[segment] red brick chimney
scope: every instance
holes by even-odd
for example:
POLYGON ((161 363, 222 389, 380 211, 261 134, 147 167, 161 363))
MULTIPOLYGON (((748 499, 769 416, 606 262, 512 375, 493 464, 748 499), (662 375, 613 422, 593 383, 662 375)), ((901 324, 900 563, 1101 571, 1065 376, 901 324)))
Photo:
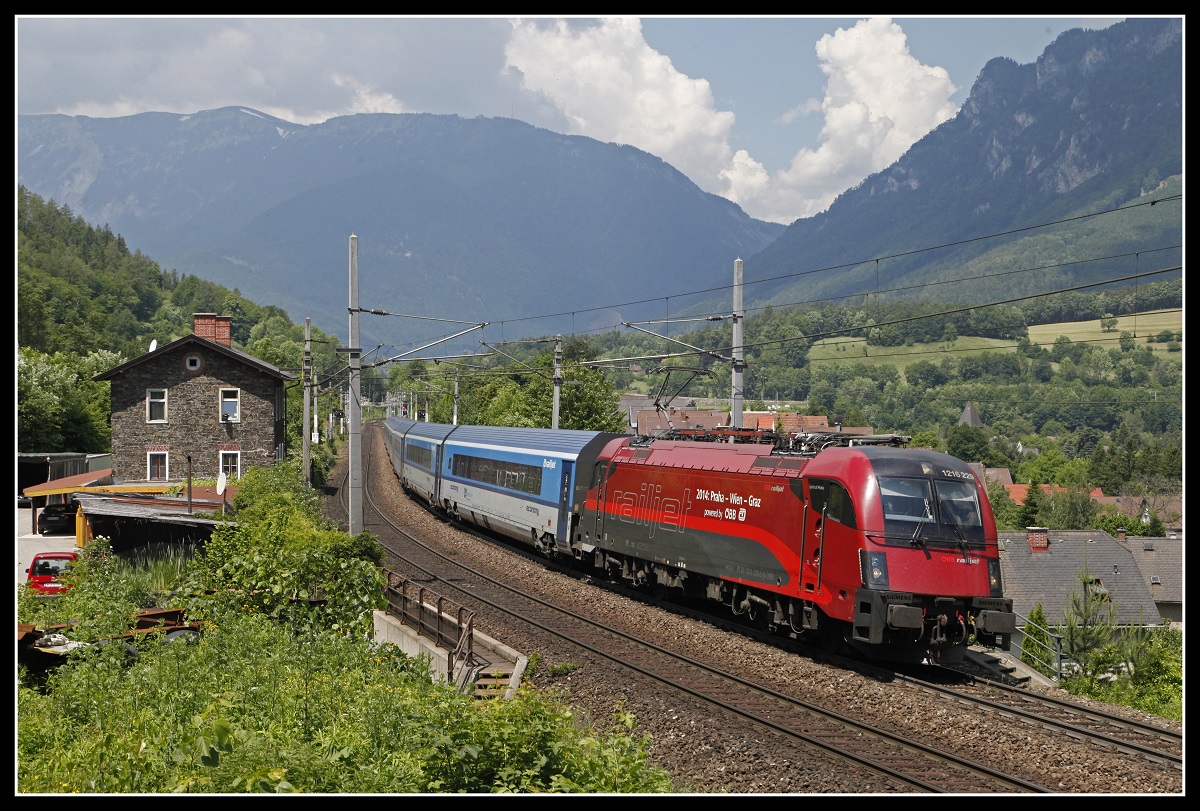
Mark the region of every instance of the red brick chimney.
POLYGON ((1127 531, 1125 527, 1119 527, 1117 530, 1117 539, 1123 541, 1127 538, 1127 531))
POLYGON ((231 347, 231 317, 218 315, 210 313, 194 313, 194 335, 231 347))
POLYGON ((1040 527, 1027 527, 1027 540, 1032 552, 1043 552, 1048 551, 1049 542, 1048 537, 1048 528, 1040 527))

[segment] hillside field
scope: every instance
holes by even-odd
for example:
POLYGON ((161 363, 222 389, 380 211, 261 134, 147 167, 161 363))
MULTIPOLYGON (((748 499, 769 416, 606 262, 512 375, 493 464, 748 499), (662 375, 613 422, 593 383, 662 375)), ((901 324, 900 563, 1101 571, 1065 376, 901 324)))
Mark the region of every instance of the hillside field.
MULTIPOLYGON (((838 337, 823 340, 813 345, 808 354, 811 363, 830 362, 882 364, 894 365, 902 372, 909 364, 924 360, 936 362, 945 357, 978 354, 985 351, 1015 350, 1017 345, 1015 341, 962 336, 951 342, 890 347, 868 346, 862 338, 838 337)), ((1165 343, 1148 343, 1146 339, 1157 335, 1163 328, 1182 333, 1182 310, 1146 313, 1120 317, 1115 331, 1104 332, 1098 320, 1029 326, 1029 341, 1050 349, 1057 338, 1064 335, 1073 342, 1085 342, 1109 348, 1118 348, 1121 334, 1126 331, 1135 336, 1138 343, 1160 353, 1167 353, 1182 363, 1182 352, 1169 353, 1165 343)))

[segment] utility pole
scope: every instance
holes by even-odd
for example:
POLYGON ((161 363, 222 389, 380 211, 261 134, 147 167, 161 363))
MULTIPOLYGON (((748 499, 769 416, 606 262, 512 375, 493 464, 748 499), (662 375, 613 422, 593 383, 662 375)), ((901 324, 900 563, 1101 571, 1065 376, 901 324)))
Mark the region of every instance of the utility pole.
POLYGON ((302 466, 305 486, 311 486, 310 458, 311 450, 311 435, 309 429, 310 418, 311 364, 311 319, 306 317, 304 353, 301 372, 302 378, 303 413, 301 430, 302 436, 302 466))
POLYGON ((552 429, 556 431, 559 427, 560 395, 563 380, 562 371, 562 336, 556 334, 554 358, 553 383, 553 396, 552 429))
POLYGON ((347 510, 350 536, 355 536, 363 530, 363 512, 361 499, 362 477, 360 392, 361 386, 361 349, 359 335, 358 256, 356 235, 352 234, 349 239, 349 280, 350 288, 349 311, 349 345, 347 349, 349 356, 349 436, 348 459, 349 466, 347 510))
POLYGON ((743 308, 743 260, 739 258, 735 260, 734 276, 732 325, 732 382, 731 427, 742 429, 744 391, 743 386, 744 363, 742 330, 744 317, 743 308))

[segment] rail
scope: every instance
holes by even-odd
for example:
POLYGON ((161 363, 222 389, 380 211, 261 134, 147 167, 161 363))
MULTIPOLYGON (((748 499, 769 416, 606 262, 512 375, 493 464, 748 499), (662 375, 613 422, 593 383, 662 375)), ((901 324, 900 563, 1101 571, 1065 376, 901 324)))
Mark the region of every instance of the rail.
POLYGON ((447 673, 454 674, 473 660, 473 622, 475 613, 450 601, 426 587, 385 569, 386 579, 385 594, 387 601, 387 613, 415 631, 420 636, 431 640, 439 647, 447 650, 447 673))

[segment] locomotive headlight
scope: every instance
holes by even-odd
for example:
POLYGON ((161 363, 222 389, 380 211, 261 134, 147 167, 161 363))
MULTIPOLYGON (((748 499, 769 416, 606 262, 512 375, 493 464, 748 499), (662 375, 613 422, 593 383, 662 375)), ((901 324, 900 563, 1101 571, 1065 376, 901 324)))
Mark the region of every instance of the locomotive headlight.
POLYGON ((997 597, 1003 596, 999 559, 989 559, 987 563, 989 582, 990 596, 997 597))
POLYGON ((870 588, 877 588, 884 589, 888 588, 888 576, 886 556, 884 552, 876 551, 860 550, 860 560, 861 578, 864 585, 870 588))

